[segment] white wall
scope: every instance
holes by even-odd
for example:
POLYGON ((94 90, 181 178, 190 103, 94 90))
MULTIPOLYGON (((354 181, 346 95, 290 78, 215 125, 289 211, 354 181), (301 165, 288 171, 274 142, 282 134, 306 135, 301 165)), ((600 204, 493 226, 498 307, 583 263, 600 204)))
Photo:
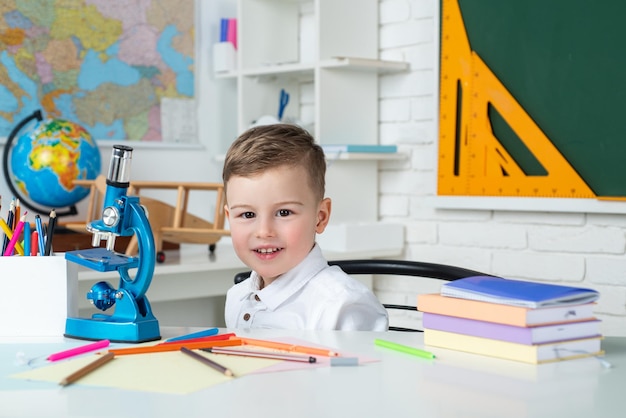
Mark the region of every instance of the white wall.
MULTIPOLYGON (((626 216, 618 214, 547 212, 537 205, 537 211, 487 210, 440 210, 433 208, 432 197, 436 194, 439 0, 380 0, 380 58, 407 60, 412 65, 410 74, 382 76, 380 93, 380 137, 382 143, 395 143, 412 156, 404 166, 388 164, 380 169, 380 215, 386 221, 400 221, 406 225, 405 259, 452 264, 507 277, 560 283, 597 289, 602 294, 595 312, 603 322, 603 334, 626 336, 626 216)), ((377 295, 385 302, 414 302, 416 293, 425 289, 406 279, 379 278, 374 282, 377 295)), ((425 290, 438 290, 438 285, 431 284, 425 290)))
MULTIPOLYGON (((602 292, 596 312, 603 321, 603 334, 608 335, 626 335, 626 215, 537 211, 447 210, 435 209, 430 201, 436 192, 437 141, 438 32, 439 0, 380 0, 380 56, 384 59, 400 59, 411 63, 410 73, 380 76, 380 142, 397 145, 411 155, 407 162, 381 162, 379 212, 383 220, 406 224, 405 259, 452 264, 512 278, 528 279, 592 287, 602 292)), ((165 149, 138 147, 134 155, 132 178, 138 180, 217 181, 220 177, 221 163, 215 161, 213 156, 224 151, 219 149, 220 122, 235 115, 223 114, 210 73, 210 47, 218 33, 213 16, 234 15, 234 3, 222 0, 201 1, 198 30, 197 86, 199 99, 200 147, 189 149, 165 149)), ((415 296, 418 292, 439 290, 436 282, 420 287, 413 279, 380 277, 375 279, 375 291, 382 301, 415 303, 415 296)), ((197 206, 192 203, 192 212, 206 216, 208 201, 197 206)), ((104 173, 108 167, 111 147, 102 147, 104 173)), ((0 185, 0 195, 10 196, 3 180, 0 185)), ((419 319, 402 318, 409 324, 419 319)))

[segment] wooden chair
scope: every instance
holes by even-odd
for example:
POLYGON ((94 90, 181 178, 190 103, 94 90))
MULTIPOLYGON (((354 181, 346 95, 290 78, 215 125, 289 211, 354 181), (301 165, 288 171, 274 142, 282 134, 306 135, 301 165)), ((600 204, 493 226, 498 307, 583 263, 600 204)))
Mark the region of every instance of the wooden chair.
MULTIPOLYGON (((451 281, 461 278, 486 274, 481 272, 459 267, 448 265, 415 261, 403 260, 367 259, 360 259, 356 260, 343 260, 329 261, 329 265, 337 265, 346 273, 350 275, 393 275, 410 276, 451 281)), ((419 307, 411 305, 383 304, 384 307, 389 310, 396 310, 419 311, 419 307)), ((250 271, 238 273, 234 277, 234 283, 237 284, 247 279, 250 275, 250 271)), ((389 331, 421 332, 422 330, 394 326, 390 326, 389 331)))
MULTIPOLYGON (((215 249, 215 245, 221 237, 230 235, 230 231, 224 229, 225 217, 223 208, 225 199, 223 183, 183 182, 142 181, 135 181, 130 183, 128 194, 139 196, 142 190, 171 190, 176 191, 177 197, 174 205, 145 196, 140 196, 140 203, 146 208, 154 237, 157 254, 157 262, 163 262, 166 256, 162 250, 164 241, 178 244, 183 243, 208 244, 210 252, 215 249), (214 218, 212 222, 187 212, 190 191, 204 191, 215 192, 216 196, 214 218)), ((104 196, 106 192, 106 179, 103 175, 93 180, 74 180, 75 184, 91 188, 85 222, 64 224, 65 227, 74 231, 85 232, 87 223, 100 218, 104 196)), ((137 251, 137 241, 134 236, 130 241, 125 251, 126 255, 134 255, 137 251)))

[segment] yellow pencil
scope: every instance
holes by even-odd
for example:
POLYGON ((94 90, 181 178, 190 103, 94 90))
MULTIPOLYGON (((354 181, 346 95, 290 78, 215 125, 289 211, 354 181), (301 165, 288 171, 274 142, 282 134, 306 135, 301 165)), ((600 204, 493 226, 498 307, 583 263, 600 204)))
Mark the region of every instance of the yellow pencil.
MULTIPOLYGON (((5 234, 8 240, 11 240, 13 233, 9 227, 4 219, 0 217, 0 227, 5 234)), ((15 251, 17 251, 19 255, 24 255, 24 251, 23 248, 19 242, 15 242, 15 251)))
MULTIPOLYGON (((14 250, 17 244, 23 229, 24 224, 26 219, 26 212, 21 217, 15 227, 13 232, 13 236, 11 237, 7 246, 4 253, 4 256, 9 256, 13 255, 14 250)), ((22 251, 22 255, 24 254, 22 251)))

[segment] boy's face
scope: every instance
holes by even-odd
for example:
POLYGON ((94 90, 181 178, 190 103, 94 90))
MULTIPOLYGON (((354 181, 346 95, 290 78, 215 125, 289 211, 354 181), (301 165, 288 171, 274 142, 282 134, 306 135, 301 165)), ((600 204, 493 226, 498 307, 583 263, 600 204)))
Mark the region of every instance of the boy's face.
POLYGON ((331 203, 329 198, 318 201, 309 185, 307 172, 304 168, 283 166, 273 169, 252 177, 233 176, 228 180, 225 212, 229 222, 232 240, 237 255, 247 266, 254 270, 263 278, 265 286, 269 285, 275 278, 293 268, 306 257, 314 245, 316 233, 322 233, 329 221, 331 203))

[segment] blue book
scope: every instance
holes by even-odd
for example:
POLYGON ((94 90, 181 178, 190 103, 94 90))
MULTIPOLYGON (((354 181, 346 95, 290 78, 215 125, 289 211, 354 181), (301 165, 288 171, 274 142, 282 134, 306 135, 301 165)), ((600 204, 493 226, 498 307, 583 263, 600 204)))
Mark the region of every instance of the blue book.
POLYGON ((453 281, 443 284, 440 293, 444 296, 530 308, 534 308, 583 304, 593 302, 599 298, 599 294, 596 290, 585 288, 507 279, 491 276, 474 276, 453 281))
POLYGON ((332 145, 322 145, 324 152, 328 154, 343 153, 393 153, 397 152, 397 145, 372 145, 350 144, 340 144, 332 145))

